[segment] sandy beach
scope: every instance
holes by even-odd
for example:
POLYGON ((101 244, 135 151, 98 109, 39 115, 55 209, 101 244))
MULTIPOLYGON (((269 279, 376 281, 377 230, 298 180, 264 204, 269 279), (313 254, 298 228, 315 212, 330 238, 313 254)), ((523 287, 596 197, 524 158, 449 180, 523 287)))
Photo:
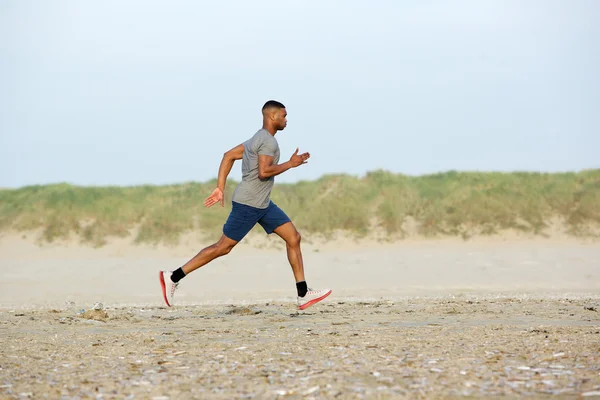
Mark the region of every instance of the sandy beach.
POLYGON ((98 250, 68 243, 39 246, 27 237, 6 235, 0 239, 0 339, 0 398, 143 398, 166 399, 209 398, 452 398, 470 396, 548 397, 572 398, 600 396, 600 243, 571 239, 502 238, 409 240, 393 243, 361 242, 305 243, 304 256, 309 286, 333 288, 333 293, 327 300, 299 313, 295 306, 295 286, 281 245, 252 238, 228 255, 184 279, 176 296, 177 306, 169 309, 162 304, 157 277, 158 269, 176 269, 204 245, 191 236, 176 247, 142 247, 116 241, 98 250))

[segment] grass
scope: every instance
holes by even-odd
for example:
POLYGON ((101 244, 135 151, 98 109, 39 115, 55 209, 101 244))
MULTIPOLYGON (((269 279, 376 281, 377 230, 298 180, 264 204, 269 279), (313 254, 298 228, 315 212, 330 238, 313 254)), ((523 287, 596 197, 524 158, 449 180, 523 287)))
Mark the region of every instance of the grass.
MULTIPOLYGON (((373 221, 390 235, 403 236, 408 235, 407 222, 413 220, 422 236, 455 235, 466 237, 473 233, 492 234, 507 229, 515 229, 541 235, 549 219, 557 217, 564 221, 571 235, 588 236, 595 234, 591 228, 600 226, 600 169, 571 173, 510 173, 450 172, 414 177, 382 171, 374 171, 361 178, 345 175, 328 175, 314 181, 291 184, 276 184, 272 196, 273 201, 286 211, 303 233, 320 233, 326 236, 341 229, 359 236, 367 235, 374 228, 373 221)), ((135 232, 135 243, 176 243, 182 233, 197 229, 214 238, 218 235, 230 209, 230 198, 237 182, 228 182, 225 209, 217 206, 207 209, 202 206, 203 200, 215 188, 216 180, 202 183, 193 182, 169 186, 101 187, 79 187, 66 184, 59 184, 0 190, 0 231, 26 231, 41 229, 43 242, 75 237, 87 244, 100 247, 113 237, 126 237, 135 232)))

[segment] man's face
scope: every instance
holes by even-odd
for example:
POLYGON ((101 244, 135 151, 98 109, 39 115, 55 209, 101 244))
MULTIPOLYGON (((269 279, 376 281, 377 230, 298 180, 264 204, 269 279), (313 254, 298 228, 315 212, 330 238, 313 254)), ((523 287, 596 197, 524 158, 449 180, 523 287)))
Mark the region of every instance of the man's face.
POLYGON ((287 124, 287 112, 285 108, 281 108, 283 109, 277 109, 275 112, 275 125, 278 130, 284 130, 287 124))

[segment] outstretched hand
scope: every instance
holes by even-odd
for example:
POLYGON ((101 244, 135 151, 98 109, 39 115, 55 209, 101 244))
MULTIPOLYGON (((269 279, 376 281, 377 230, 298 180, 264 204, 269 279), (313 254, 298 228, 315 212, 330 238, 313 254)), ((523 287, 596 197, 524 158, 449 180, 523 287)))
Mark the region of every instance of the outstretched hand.
POLYGON ((215 204, 220 202, 222 207, 224 207, 224 196, 223 192, 220 188, 216 188, 212 193, 212 194, 205 199, 204 204, 205 207, 210 207, 214 205, 215 204))
POLYGON ((293 154, 290 159, 290 162, 294 168, 300 165, 308 163, 307 162, 308 158, 310 158, 310 153, 306 152, 301 154, 298 154, 299 149, 297 148, 293 154))

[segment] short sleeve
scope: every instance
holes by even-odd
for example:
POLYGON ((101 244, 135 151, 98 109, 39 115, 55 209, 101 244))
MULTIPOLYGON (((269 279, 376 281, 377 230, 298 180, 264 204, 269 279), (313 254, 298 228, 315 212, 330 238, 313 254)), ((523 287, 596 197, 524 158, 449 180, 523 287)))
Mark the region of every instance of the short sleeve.
POLYGON ((275 157, 276 152, 277 148, 277 142, 271 138, 267 138, 267 139, 262 141, 258 148, 258 155, 265 155, 275 157))

